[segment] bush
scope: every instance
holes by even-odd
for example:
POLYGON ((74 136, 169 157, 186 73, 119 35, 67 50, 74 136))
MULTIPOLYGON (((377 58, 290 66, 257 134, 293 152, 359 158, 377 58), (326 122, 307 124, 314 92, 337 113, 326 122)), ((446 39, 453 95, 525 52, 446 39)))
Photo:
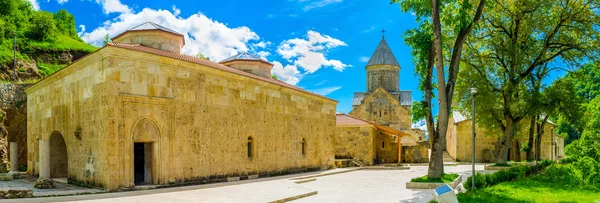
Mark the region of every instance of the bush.
POLYGON ((522 165, 516 165, 518 166, 511 167, 508 171, 510 175, 510 178, 511 180, 518 179, 525 177, 526 174, 528 170, 528 166, 522 165))
POLYGON ((568 158, 561 159, 559 163, 562 164, 569 164, 574 162, 578 160, 572 157, 566 157, 568 158))
MULTIPOLYGON (((483 188, 487 186, 486 182, 486 178, 483 174, 479 173, 476 173, 475 176, 475 187, 478 188, 483 188)), ((473 176, 472 176, 468 178, 467 178, 466 182, 463 182, 463 187, 464 185, 465 189, 470 190, 472 189, 472 180, 473 176)))
POLYGON ((571 185, 579 185, 582 181, 582 177, 581 172, 576 169, 576 168, 569 164, 563 165, 562 165, 557 164, 549 166, 545 171, 546 175, 542 177, 548 180, 546 181, 559 181, 567 183, 571 185))
MULTIPOLYGON (((536 173, 540 171, 549 166, 553 165, 554 162, 549 160, 545 160, 540 162, 536 165, 529 166, 521 165, 517 165, 512 167, 508 170, 501 170, 496 172, 492 174, 485 174, 477 173, 475 176, 475 188, 481 188, 488 187, 504 182, 511 181, 516 179, 520 179, 530 174, 536 173)), ((472 177, 469 177, 463 184, 466 190, 471 190, 472 186, 472 177)), ((558 173, 560 171, 555 171, 558 173)))

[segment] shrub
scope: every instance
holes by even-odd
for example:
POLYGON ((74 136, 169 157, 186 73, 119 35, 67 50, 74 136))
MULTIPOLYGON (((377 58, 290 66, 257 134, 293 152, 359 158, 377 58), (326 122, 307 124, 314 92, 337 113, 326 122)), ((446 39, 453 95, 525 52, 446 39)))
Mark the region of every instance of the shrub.
MULTIPOLYGON (((479 173, 476 173, 475 176, 475 187, 478 188, 483 188, 487 186, 486 182, 486 178, 483 174, 479 173)), ((467 178, 466 182, 463 182, 463 187, 464 185, 465 189, 470 190, 472 189, 472 180, 473 176, 472 176, 468 178, 467 178)))
POLYGON ((555 164, 550 166, 545 170, 546 176, 541 176, 546 179, 548 180, 546 181, 561 181, 569 184, 576 185, 580 184, 582 181, 582 177, 581 172, 571 165, 570 164, 564 165, 555 164))
POLYGON ((574 162, 578 160, 572 157, 566 157, 568 158, 561 159, 559 163, 562 164, 569 164, 574 162))
POLYGON ((576 162, 575 161, 572 165, 577 169, 582 172, 583 178, 586 179, 588 175, 589 175, 597 171, 598 162, 591 158, 586 156, 581 158, 576 162))
POLYGON ((518 166, 511 167, 508 171, 510 175, 510 178, 511 180, 518 179, 525 177, 526 174, 528 170, 528 166, 522 165, 516 165, 518 166))
POLYGON ((494 174, 485 174, 484 176, 486 180, 486 184, 487 186, 491 186, 496 184, 496 179, 494 174))

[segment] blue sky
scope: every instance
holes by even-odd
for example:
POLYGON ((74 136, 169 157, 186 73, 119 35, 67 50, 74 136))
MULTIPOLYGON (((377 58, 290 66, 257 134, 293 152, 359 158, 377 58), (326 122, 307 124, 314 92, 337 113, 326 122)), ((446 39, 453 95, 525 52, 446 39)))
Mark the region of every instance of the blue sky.
POLYGON ((404 42, 402 36, 406 30, 415 27, 415 19, 411 14, 402 12, 397 4, 390 5, 388 0, 367 1, 335 0, 303 0, 241 1, 226 0, 214 1, 157 1, 125 0, 36 0, 40 9, 55 12, 60 9, 66 9, 74 15, 80 34, 86 42, 99 45, 101 37, 107 34, 114 36, 131 27, 146 21, 153 21, 193 37, 193 41, 188 38, 183 52, 190 54, 200 52, 217 61, 236 52, 245 50, 264 56, 270 61, 275 63, 279 71, 275 72, 283 80, 293 83, 305 89, 326 95, 339 101, 338 112, 351 112, 351 103, 354 92, 366 90, 366 83, 364 66, 381 39, 381 30, 386 29, 386 39, 401 65, 400 89, 413 90, 413 99, 421 99, 421 93, 416 89, 417 81, 414 75, 410 49, 404 42))

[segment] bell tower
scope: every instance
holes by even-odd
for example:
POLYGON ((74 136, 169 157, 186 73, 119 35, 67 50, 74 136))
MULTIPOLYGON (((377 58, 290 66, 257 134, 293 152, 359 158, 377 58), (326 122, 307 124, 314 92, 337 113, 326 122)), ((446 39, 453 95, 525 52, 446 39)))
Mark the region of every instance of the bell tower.
MULTIPOLYGON (((386 41, 383 35, 381 40, 375 51, 368 62, 366 66, 367 76, 367 92, 372 92, 379 87, 383 88, 389 92, 399 92, 399 82, 400 68, 401 68, 386 41)), ((382 29, 382 33, 386 32, 382 29)))

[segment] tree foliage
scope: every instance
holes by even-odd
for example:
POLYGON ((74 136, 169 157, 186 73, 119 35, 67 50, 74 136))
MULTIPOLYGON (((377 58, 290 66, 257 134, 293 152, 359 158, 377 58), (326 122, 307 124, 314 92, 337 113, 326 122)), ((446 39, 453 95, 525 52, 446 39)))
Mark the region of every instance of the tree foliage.
POLYGON ((518 124, 523 119, 533 114, 539 103, 531 102, 540 97, 531 91, 532 85, 528 84, 532 77, 545 71, 553 71, 558 66, 578 67, 581 61, 597 56, 600 18, 597 14, 600 3, 595 1, 583 0, 542 0, 538 1, 520 0, 492 0, 484 17, 484 23, 473 33, 474 37, 469 39, 462 61, 466 66, 460 74, 469 80, 459 81, 458 95, 462 98, 461 102, 465 107, 470 105, 465 98, 469 87, 475 87, 479 89, 476 108, 478 112, 477 122, 490 130, 502 132, 502 136, 498 141, 495 152, 497 163, 504 164, 508 157, 508 150, 518 124))
POLYGON ((75 39, 79 39, 76 28, 74 16, 64 9, 62 9, 58 11, 58 12, 54 14, 54 18, 56 25, 56 27, 59 33, 63 34, 75 39))

